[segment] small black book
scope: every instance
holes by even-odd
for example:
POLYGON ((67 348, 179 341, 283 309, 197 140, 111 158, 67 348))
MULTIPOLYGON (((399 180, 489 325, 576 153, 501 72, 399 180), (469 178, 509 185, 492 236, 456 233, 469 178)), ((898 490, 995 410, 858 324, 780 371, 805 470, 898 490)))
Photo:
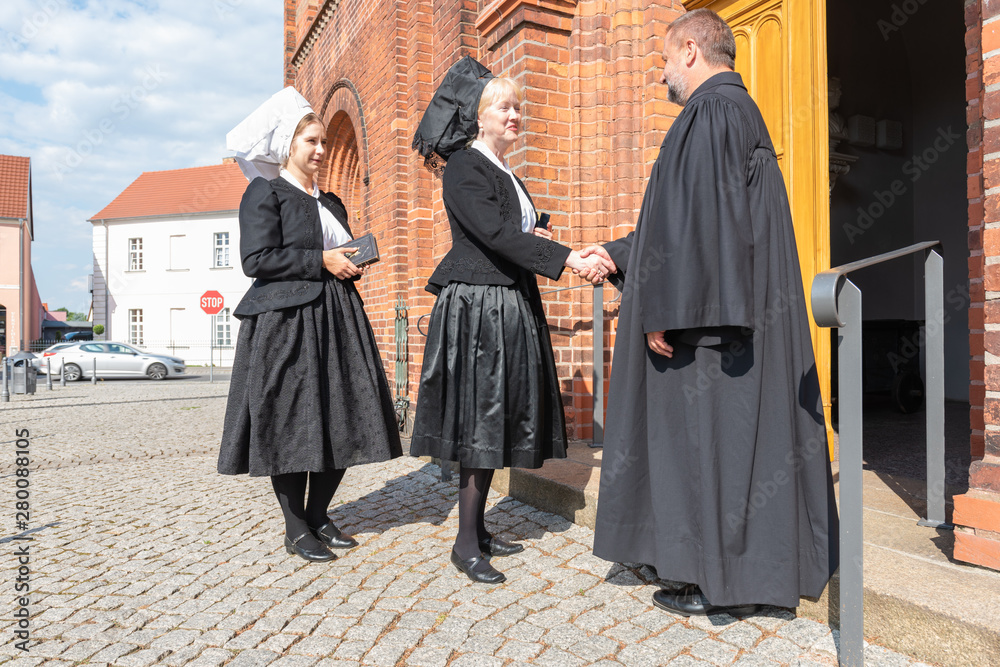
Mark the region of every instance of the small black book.
POLYGON ((359 248, 357 252, 347 255, 348 259, 357 266, 361 267, 379 261, 380 257, 376 239, 370 232, 337 247, 341 248, 346 247, 354 247, 359 248))

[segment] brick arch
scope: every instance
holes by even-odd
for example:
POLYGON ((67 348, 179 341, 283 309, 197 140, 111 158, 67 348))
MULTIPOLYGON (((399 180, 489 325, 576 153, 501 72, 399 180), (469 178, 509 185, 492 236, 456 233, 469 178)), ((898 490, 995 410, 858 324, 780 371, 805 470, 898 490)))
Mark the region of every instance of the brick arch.
POLYGON ((335 193, 343 200, 351 218, 352 229, 357 232, 365 226, 363 215, 367 204, 363 188, 364 180, 356 133, 350 116, 345 111, 337 111, 327 124, 327 159, 321 179, 323 189, 335 193))
POLYGON ((328 126, 328 160, 321 178, 325 188, 334 192, 344 200, 351 217, 352 228, 356 231, 367 228, 366 219, 368 214, 370 173, 367 128, 362 101, 354 82, 342 77, 331 86, 318 112, 328 126))
POLYGON ((328 122, 340 112, 346 113, 354 127, 358 132, 358 140, 359 155, 363 168, 363 184, 367 187, 369 183, 368 134, 367 125, 361 96, 353 82, 346 78, 341 78, 333 84, 327 93, 318 114, 328 122))

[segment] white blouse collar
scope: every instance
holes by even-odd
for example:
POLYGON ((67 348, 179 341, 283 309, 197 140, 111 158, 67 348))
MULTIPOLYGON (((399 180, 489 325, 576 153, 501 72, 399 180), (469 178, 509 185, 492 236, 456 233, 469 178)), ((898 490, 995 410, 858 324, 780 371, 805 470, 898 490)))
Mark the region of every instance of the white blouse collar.
POLYGON ((478 150, 482 153, 493 163, 507 173, 511 172, 509 165, 506 160, 501 161, 493 151, 482 141, 477 139, 473 142, 472 147, 478 150))
POLYGON ((302 185, 289 171, 283 167, 281 167, 278 174, 301 191, 311 195, 315 198, 319 198, 320 191, 317 184, 314 181, 312 193, 305 189, 302 185))

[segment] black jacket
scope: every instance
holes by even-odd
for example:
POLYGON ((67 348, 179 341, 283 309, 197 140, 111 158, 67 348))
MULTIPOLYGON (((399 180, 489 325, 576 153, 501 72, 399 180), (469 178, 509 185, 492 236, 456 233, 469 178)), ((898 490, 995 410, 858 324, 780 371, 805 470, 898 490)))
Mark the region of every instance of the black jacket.
MULTIPOLYGON (((272 310, 303 305, 320 296, 323 284, 323 233, 315 198, 279 177, 272 180, 257 178, 250 183, 242 199, 239 212, 241 260, 244 274, 256 279, 235 310, 234 315, 240 318, 272 310)), ((319 201, 328 208, 353 238, 347 220, 347 212, 341 200, 335 194, 322 192, 319 201)))
POLYGON ((429 279, 428 292, 437 293, 452 281, 480 285, 512 285, 535 273, 554 279, 559 279, 571 249, 561 244, 521 231, 521 211, 518 196, 512 179, 475 148, 455 152, 449 159, 443 177, 443 197, 452 235, 452 247, 429 279))

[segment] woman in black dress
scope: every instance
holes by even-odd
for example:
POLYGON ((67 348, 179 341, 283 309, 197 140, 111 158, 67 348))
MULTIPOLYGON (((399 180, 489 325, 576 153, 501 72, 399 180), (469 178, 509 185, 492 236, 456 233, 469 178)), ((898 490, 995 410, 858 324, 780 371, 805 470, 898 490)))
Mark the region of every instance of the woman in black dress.
POLYGON ((347 258, 353 248, 336 248, 352 239, 343 202, 334 194, 321 192, 314 182, 323 160, 326 131, 320 119, 293 89, 285 88, 230 134, 230 148, 238 149, 238 160, 247 175, 278 176, 253 178, 240 205, 241 258, 244 272, 256 280, 234 313, 241 321, 218 466, 219 473, 270 477, 285 519, 285 550, 310 561, 329 561, 335 557, 328 547, 349 548, 358 543, 340 531, 326 513, 347 466, 383 461, 402 455, 391 396, 379 353, 354 282, 365 272, 347 258))
POLYGON ((551 344, 535 274, 558 280, 565 266, 597 282, 604 278, 611 268, 596 254, 586 258, 551 240, 550 231, 534 227, 538 216, 523 183, 512 173, 503 156, 518 137, 523 93, 516 81, 495 77, 483 87, 478 106, 478 134, 468 148, 450 154, 443 175, 443 197, 454 244, 430 278, 428 290, 438 295, 430 317, 410 454, 460 462, 459 529, 451 556, 452 562, 474 582, 501 583, 506 577, 490 565, 489 558, 521 552, 523 545, 508 543, 488 533, 484 521, 486 497, 495 470, 507 467, 539 468, 546 459, 566 457, 566 440, 563 408, 551 344))

